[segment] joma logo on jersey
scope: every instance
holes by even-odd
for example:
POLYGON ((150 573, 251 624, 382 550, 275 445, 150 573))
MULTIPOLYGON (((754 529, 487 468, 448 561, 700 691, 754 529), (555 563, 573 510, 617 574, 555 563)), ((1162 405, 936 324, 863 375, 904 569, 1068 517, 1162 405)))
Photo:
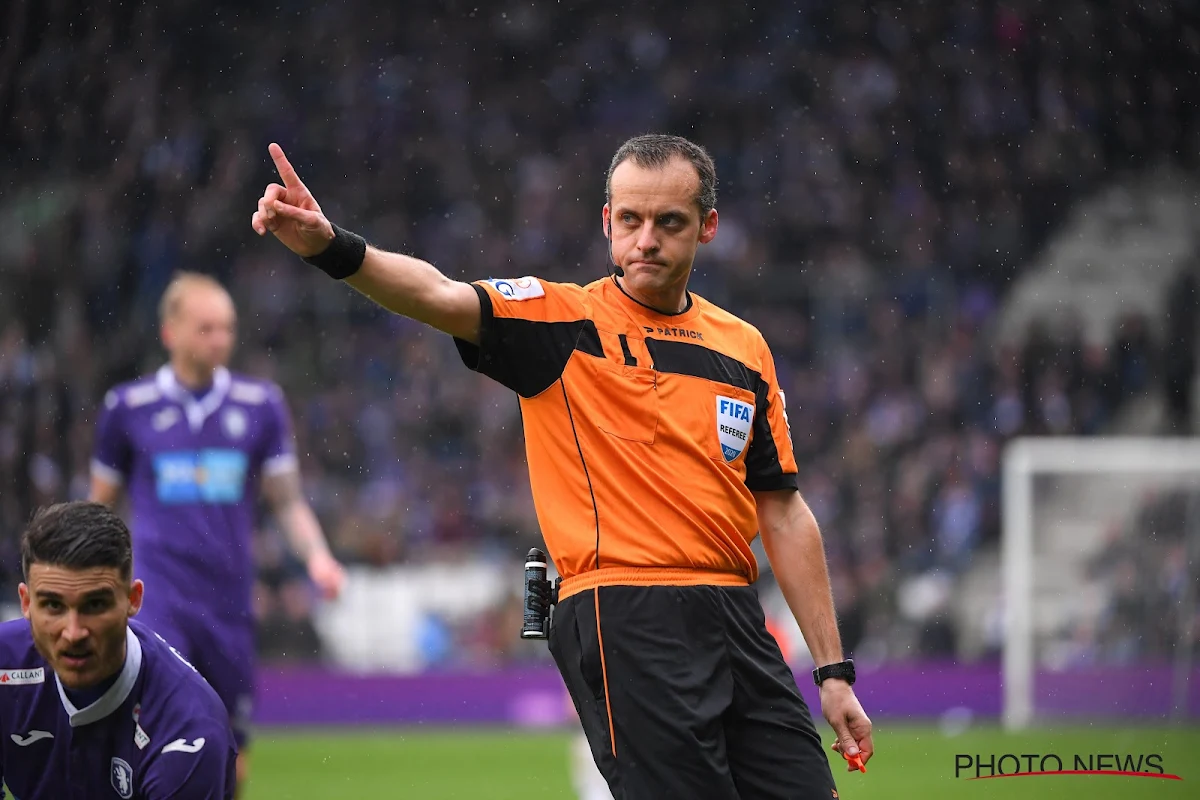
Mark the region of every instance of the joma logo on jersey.
POLYGON ((744 453, 749 442, 754 414, 754 407, 742 401, 718 395, 716 399, 716 409, 717 413, 716 424, 723 457, 728 462, 732 462, 744 453))

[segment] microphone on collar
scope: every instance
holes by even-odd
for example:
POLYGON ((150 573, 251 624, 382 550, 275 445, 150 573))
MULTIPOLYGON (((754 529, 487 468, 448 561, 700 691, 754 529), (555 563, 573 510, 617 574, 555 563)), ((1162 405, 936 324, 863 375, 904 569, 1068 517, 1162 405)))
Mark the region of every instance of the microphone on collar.
POLYGON ((612 252, 611 227, 611 219, 606 224, 606 232, 609 243, 608 248, 609 261, 613 266, 612 274, 613 274, 617 277, 624 277, 624 272, 623 268, 615 263, 615 259, 612 252))

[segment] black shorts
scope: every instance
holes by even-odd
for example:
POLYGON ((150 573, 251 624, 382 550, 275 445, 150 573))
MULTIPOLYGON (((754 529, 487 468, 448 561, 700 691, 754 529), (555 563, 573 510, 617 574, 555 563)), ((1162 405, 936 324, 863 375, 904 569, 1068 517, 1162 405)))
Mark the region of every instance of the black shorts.
POLYGON ((807 707, 773 637, 767 632, 762 608, 753 587, 683 586, 611 586, 581 591, 555 606, 549 645, 578 712, 596 762, 616 800, 826 800, 838 797, 827 757, 807 707))

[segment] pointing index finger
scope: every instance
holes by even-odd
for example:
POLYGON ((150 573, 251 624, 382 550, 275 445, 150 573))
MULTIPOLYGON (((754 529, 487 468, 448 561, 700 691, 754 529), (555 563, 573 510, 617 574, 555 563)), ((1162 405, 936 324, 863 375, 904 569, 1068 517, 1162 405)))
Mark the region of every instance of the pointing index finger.
POLYGON ((281 147, 275 143, 271 143, 268 149, 280 176, 287 188, 302 188, 303 184, 296 172, 286 157, 281 147))

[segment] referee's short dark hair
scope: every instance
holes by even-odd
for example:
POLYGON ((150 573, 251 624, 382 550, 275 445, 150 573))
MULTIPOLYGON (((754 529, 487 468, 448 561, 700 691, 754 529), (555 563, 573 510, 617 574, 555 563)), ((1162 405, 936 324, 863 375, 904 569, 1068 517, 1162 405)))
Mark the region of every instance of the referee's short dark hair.
POLYGON ((21 563, 23 577, 28 580, 30 565, 41 564, 79 570, 95 568, 117 568, 123 580, 128 581, 132 575, 132 542, 130 531, 121 518, 108 507, 100 503, 81 501, 72 501, 41 508, 36 512, 21 538, 21 563))
POLYGON ((699 178, 699 187, 695 198, 702 218, 716 205, 717 181, 715 164, 707 151, 701 146, 683 137, 660 134, 645 134, 628 139, 615 153, 606 176, 606 202, 611 202, 611 182, 613 173, 620 164, 629 159, 642 168, 661 168, 675 157, 681 157, 693 165, 699 178))

